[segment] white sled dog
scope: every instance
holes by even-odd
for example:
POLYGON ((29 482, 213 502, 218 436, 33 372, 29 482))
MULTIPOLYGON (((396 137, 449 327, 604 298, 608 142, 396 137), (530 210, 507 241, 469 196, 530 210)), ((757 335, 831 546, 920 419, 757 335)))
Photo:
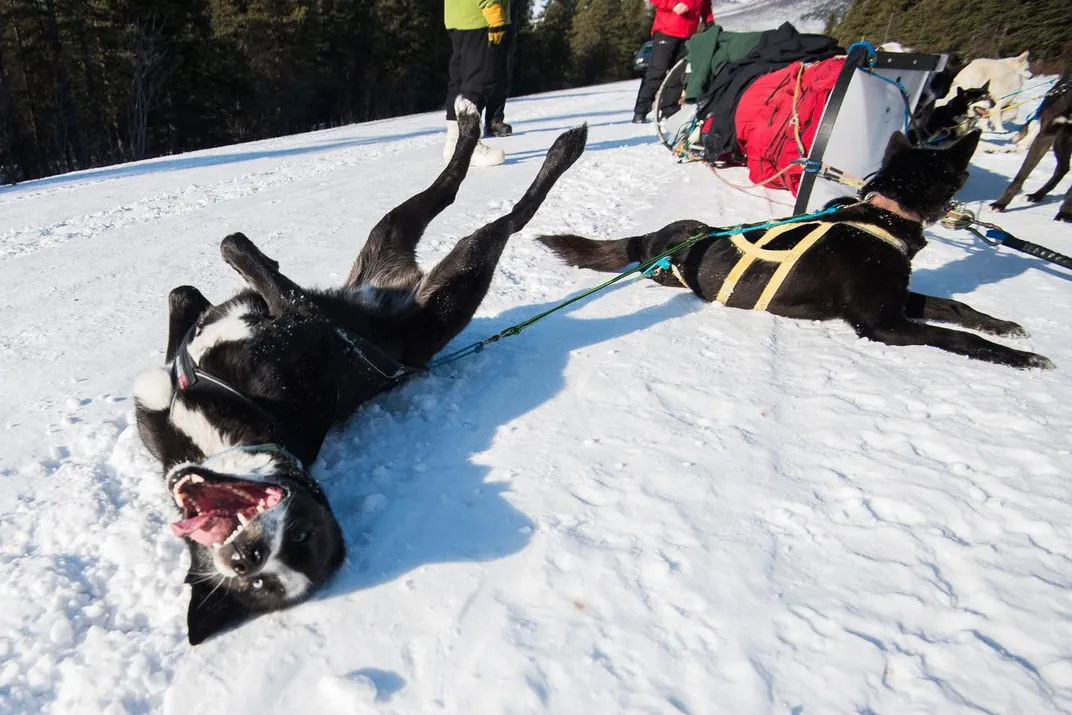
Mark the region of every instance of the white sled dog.
POLYGON ((1026 51, 1015 57, 996 59, 979 58, 970 62, 957 74, 949 91, 944 98, 937 103, 939 106, 949 101, 956 96, 957 88, 967 89, 980 86, 989 81, 990 95, 996 104, 988 115, 989 128, 992 132, 1005 133, 1003 121, 1012 121, 1017 117, 1016 107, 1008 108, 1019 100, 1016 93, 1023 89, 1025 80, 1031 77, 1028 61, 1029 52, 1026 51))

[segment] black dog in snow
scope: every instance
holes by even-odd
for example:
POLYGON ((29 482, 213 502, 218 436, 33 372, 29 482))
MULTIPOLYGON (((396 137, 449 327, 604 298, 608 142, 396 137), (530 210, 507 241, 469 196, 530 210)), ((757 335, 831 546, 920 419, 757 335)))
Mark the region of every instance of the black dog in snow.
MULTIPOLYGON (((963 185, 981 132, 975 130, 944 150, 914 148, 904 135, 896 132, 889 141, 881 168, 862 190, 863 199, 821 219, 750 232, 728 238, 708 238, 671 255, 671 270, 654 276, 662 285, 688 288, 704 299, 739 308, 763 309, 780 316, 812 320, 842 319, 852 325, 860 336, 892 345, 929 345, 973 358, 1020 368, 1053 367, 1048 358, 995 343, 970 333, 932 325, 922 321, 943 322, 1001 336, 1017 337, 1027 335, 1019 325, 983 314, 958 301, 910 292, 911 260, 926 244, 922 228, 942 217, 956 191, 963 185)), ((649 234, 604 242, 572 235, 543 236, 539 239, 568 264, 607 272, 652 258, 696 235, 713 232, 712 227, 697 221, 678 221, 649 234)))
POLYGON ((467 325, 486 294, 507 239, 529 222, 558 179, 584 152, 587 127, 568 130, 555 141, 532 185, 509 213, 460 240, 446 258, 424 275, 415 261, 415 247, 432 219, 454 202, 480 136, 480 115, 470 102, 458 103, 460 138, 450 162, 430 187, 389 212, 372 230, 343 287, 327 290, 303 289, 280 273, 277 265, 242 234, 229 235, 221 244, 222 257, 248 283, 248 289, 216 306, 188 285, 171 291, 166 359, 171 368, 152 368, 137 379, 134 389, 137 422, 142 441, 164 467, 167 491, 183 516, 171 529, 185 540, 190 550, 188 631, 192 645, 254 614, 284 608, 307 598, 339 568, 346 554, 342 533, 325 495, 308 473, 330 428, 348 419, 362 402, 395 385, 438 352, 467 325))

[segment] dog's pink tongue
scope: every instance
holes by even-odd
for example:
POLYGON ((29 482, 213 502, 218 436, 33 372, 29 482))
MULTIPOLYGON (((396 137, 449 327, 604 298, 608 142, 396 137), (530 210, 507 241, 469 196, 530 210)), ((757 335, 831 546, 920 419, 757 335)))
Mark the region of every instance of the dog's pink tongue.
POLYGON ((180 538, 188 536, 194 541, 202 545, 209 546, 213 544, 222 542, 231 532, 231 524, 229 519, 219 517, 214 514, 201 514, 191 518, 171 523, 171 529, 174 535, 180 538))

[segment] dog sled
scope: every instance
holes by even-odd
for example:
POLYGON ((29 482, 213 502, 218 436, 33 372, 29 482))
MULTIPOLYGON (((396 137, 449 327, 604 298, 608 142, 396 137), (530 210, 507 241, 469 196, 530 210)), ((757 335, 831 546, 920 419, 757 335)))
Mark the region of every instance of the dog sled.
MULTIPOLYGON (((875 52, 867 43, 855 43, 846 51, 812 61, 802 59, 756 77, 730 108, 723 104, 722 127, 730 120, 731 147, 711 143, 712 125, 719 119, 697 94, 691 64, 697 60, 690 40, 690 55, 675 65, 665 79, 655 100, 655 125, 661 141, 680 161, 702 161, 716 167, 747 165, 752 185, 790 190, 796 196, 795 213, 811 212, 835 198, 853 195, 859 187, 856 177, 865 178, 879 168, 889 137, 896 131, 906 132, 932 74, 945 69, 947 55, 875 52)), ((731 64, 719 75, 736 70, 731 64)), ((709 72, 706 65, 697 68, 702 73, 709 72)))

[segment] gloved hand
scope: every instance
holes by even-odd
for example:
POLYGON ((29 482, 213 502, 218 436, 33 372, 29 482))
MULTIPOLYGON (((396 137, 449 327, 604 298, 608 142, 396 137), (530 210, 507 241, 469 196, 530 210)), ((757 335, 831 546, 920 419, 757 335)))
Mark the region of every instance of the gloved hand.
POLYGON ((482 14, 488 24, 488 38, 490 43, 498 45, 503 41, 506 30, 506 24, 501 5, 497 4, 493 4, 481 9, 482 14))

